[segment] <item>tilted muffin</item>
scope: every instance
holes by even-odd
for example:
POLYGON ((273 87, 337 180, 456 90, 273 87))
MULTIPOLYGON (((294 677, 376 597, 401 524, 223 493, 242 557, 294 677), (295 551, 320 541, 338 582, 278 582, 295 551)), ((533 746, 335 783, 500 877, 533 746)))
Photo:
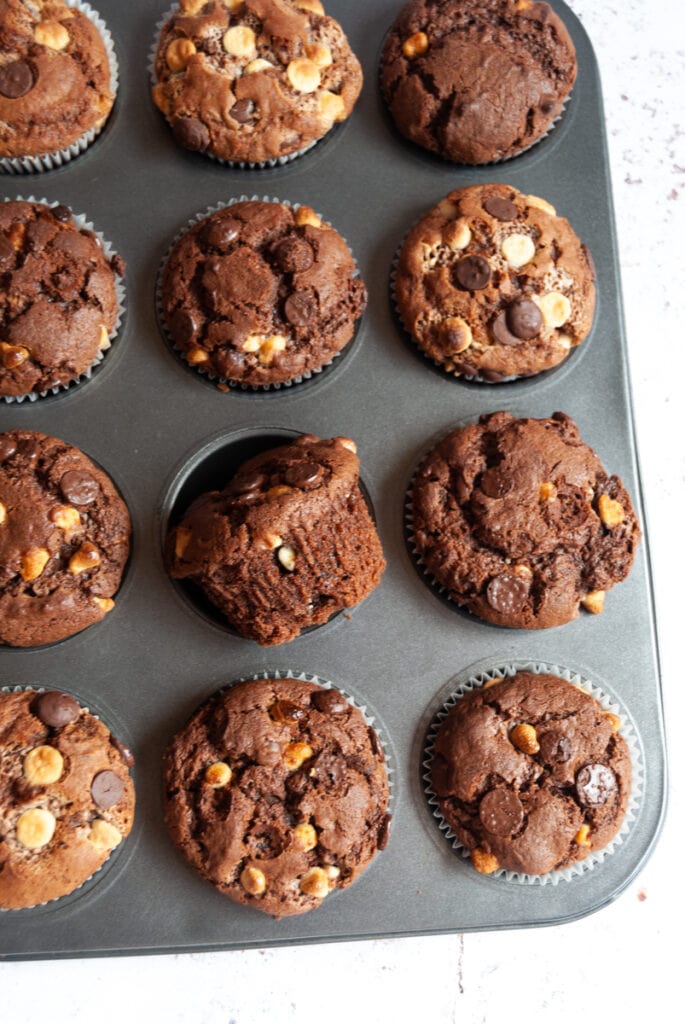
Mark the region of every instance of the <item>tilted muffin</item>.
POLYGON ((114 102, 107 49, 98 29, 85 13, 58 0, 0 0, 0 157, 16 158, 43 155, 66 149, 90 132, 98 131, 106 121, 114 102))
POLYGON ((157 83, 153 89, 153 99, 170 124, 176 141, 188 150, 205 152, 224 161, 258 163, 297 155, 328 133, 335 123, 348 118, 362 88, 362 71, 338 22, 326 15, 318 0, 181 0, 179 9, 162 28, 155 64, 157 83))
POLYGON ((574 45, 562 21, 548 4, 529 0, 409 0, 392 26, 384 47, 381 66, 382 89, 397 128, 406 138, 448 159, 465 164, 482 164, 515 156, 543 137, 558 117, 575 81, 577 69, 574 45))
POLYGON ((603 610, 605 592, 628 576, 641 535, 631 501, 619 477, 607 475, 594 451, 582 442, 576 424, 562 412, 547 419, 516 419, 506 411, 482 416, 477 423, 450 432, 427 456, 414 477, 411 489, 411 530, 416 551, 428 574, 445 588, 450 598, 484 620, 503 626, 532 629, 562 625, 577 616, 580 604, 593 614, 603 610))
POLYGON ((357 604, 378 585, 385 563, 378 535, 359 486, 359 463, 354 442, 346 438, 323 440, 305 434, 289 444, 265 452, 246 462, 222 491, 212 491, 196 500, 180 523, 170 531, 166 545, 167 568, 172 578, 195 582, 240 634, 266 646, 294 640, 305 627, 325 623, 334 612, 357 604))
POLYGON ((485 874, 501 869, 538 876, 568 867, 607 846, 621 830, 631 791, 631 761, 627 743, 619 731, 621 722, 588 693, 554 675, 519 672, 514 676, 475 689, 458 698, 437 731, 430 775, 432 789, 437 796, 439 813, 470 853, 474 867, 485 874))
POLYGON ((356 323, 366 307, 367 292, 345 240, 306 205, 295 210, 279 202, 246 201, 234 203, 203 219, 184 234, 174 246, 162 272, 160 295, 163 321, 172 340, 188 363, 198 370, 238 384, 259 387, 288 382, 321 369, 353 338, 356 323))
POLYGON ((347 888, 387 844, 389 825, 388 804, 389 792, 384 753, 376 732, 339 691, 296 679, 261 679, 244 682, 216 694, 198 710, 170 744, 164 760, 165 818, 172 837, 189 863, 225 896, 277 917, 298 914, 317 908, 331 890, 347 888))
POLYGON ((401 249, 395 281, 396 302, 404 325, 425 354, 449 373, 492 383, 536 374, 560 364, 587 336, 592 326, 595 306, 594 267, 589 253, 563 217, 544 199, 523 194, 507 184, 485 184, 454 190, 412 228, 401 249))
POLYGON ((58 439, 31 431, 13 430, 0 434, 0 643, 21 647, 39 645, 63 639, 104 618, 111 609, 129 554, 130 519, 127 507, 109 477, 76 448, 58 439))
POLYGON ((17 909, 30 907, 67 895, 79 887, 106 862, 114 848, 131 832, 134 814, 135 796, 130 770, 134 760, 129 750, 112 736, 108 728, 67 694, 57 691, 0 692, 0 909, 17 909))
POLYGON ((79 229, 67 207, 28 202, 2 202, 0 206, 0 270, 5 286, 0 292, 0 396, 17 396, 43 392, 76 380, 95 363, 110 343, 110 336, 120 312, 115 281, 124 273, 124 262, 119 256, 107 257, 98 239, 90 230, 79 229))

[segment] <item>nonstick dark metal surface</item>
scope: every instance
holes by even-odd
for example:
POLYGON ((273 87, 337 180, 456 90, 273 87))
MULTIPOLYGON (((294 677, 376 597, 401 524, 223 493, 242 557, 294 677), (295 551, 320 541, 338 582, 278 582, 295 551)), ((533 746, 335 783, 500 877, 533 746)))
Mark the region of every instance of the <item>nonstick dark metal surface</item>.
POLYGON ((607 595, 605 613, 542 632, 509 631, 470 618, 439 598, 417 573, 403 538, 403 498, 416 461, 432 440, 483 413, 505 408, 520 416, 571 415, 608 470, 623 477, 643 521, 628 380, 618 264, 600 85, 592 48, 579 22, 565 5, 555 1, 578 47, 579 77, 565 115, 548 138, 517 159, 483 168, 459 168, 424 153, 396 135, 376 88, 381 42, 400 5, 397 0, 329 1, 326 9, 341 21, 364 67, 366 83, 353 117, 305 156, 275 170, 237 171, 179 149, 149 98, 147 58, 162 2, 102 0, 96 5, 112 30, 120 64, 120 90, 111 122, 88 152, 60 170, 40 175, 1 177, 2 196, 60 200, 89 218, 128 262, 126 318, 119 337, 92 380, 58 397, 0 407, 0 429, 25 428, 50 433, 82 448, 110 473, 130 506, 134 530, 133 556, 115 609, 102 623, 50 649, 0 651, 1 684, 66 688, 103 718, 136 755, 137 817, 134 832, 102 873, 72 896, 35 910, 0 913, 0 955, 20 958, 215 949, 379 936, 547 925, 587 915, 614 899, 641 868, 658 835, 665 803, 666 773, 659 671, 647 541, 641 545, 631 576, 607 595), (278 922, 224 899, 185 865, 168 838, 162 821, 160 762, 165 743, 203 699, 226 682, 267 669, 309 672, 337 683, 376 716, 393 749, 396 791, 394 826, 390 844, 352 888, 330 896, 314 913, 278 922), (428 810, 420 781, 420 754, 429 720, 463 669, 530 659, 568 666, 596 683, 627 711, 640 738, 646 767, 640 810, 626 841, 588 875, 555 886, 522 885, 479 875, 447 846, 428 810), (389 567, 380 586, 360 607, 287 645, 265 650, 232 634, 196 611, 164 574, 160 535, 175 500, 216 468, 218 488, 230 474, 234 452, 293 431, 352 436, 359 445, 363 480, 374 507, 389 567), (546 376, 502 385, 468 385, 437 373, 404 339, 391 310, 388 283, 393 254, 412 222, 454 187, 497 180, 548 199, 571 223, 593 253, 598 273, 598 307, 593 333, 562 367, 546 376), (352 351, 313 381, 272 394, 222 393, 185 367, 162 339, 155 319, 154 296, 157 268, 171 240, 188 219, 207 207, 240 195, 274 197, 313 206, 348 239, 370 290, 369 306, 352 351))

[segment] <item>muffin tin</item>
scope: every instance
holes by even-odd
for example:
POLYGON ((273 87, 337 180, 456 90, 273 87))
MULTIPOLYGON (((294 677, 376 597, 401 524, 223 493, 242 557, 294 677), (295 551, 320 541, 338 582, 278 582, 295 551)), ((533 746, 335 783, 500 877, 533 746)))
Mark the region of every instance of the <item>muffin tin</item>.
MULTIPOLYGON (((565 115, 547 138, 517 159, 478 169, 448 164, 401 140, 385 113, 376 83, 381 42, 400 5, 397 0, 352 5, 330 0, 326 9, 341 22, 364 67, 366 84, 352 118, 303 156, 275 170, 237 171, 177 148, 148 91, 147 52, 164 3, 148 0, 129 5, 99 0, 98 8, 112 32, 120 64, 120 89, 114 113, 91 149, 63 168, 31 178, 2 177, 3 198, 32 193, 84 210, 127 261, 127 315, 118 341, 91 379, 61 395, 0 407, 0 431, 16 427, 44 431, 78 446, 107 470, 128 502, 133 522, 133 553, 115 609, 103 622, 60 644, 33 650, 1 649, 2 684, 65 688, 104 718, 136 755, 137 812, 133 835, 92 885, 46 907, 0 914, 0 956, 16 958, 194 950, 555 924, 584 916, 613 900, 639 871, 657 839, 665 806, 666 770, 658 657, 646 538, 628 580, 608 593, 604 613, 541 632, 505 630, 480 622, 441 600, 417 573, 403 535, 403 501, 409 477, 423 450, 454 426, 500 408, 540 418, 558 409, 571 415, 609 472, 622 476, 644 526, 628 379, 613 216, 599 78, 591 45, 569 8, 555 2, 576 44, 580 74, 565 115), (203 699, 229 681, 269 669, 314 673, 338 685, 362 705, 368 700, 396 753, 394 823, 389 845, 349 890, 331 896, 313 913, 279 922, 222 898, 186 866, 168 838, 162 821, 161 756, 167 741, 203 699), (459 673, 474 674, 501 662, 541 661, 566 666, 594 682, 629 714, 644 754, 643 796, 625 842, 585 876, 554 886, 523 886, 479 875, 449 848, 431 816, 421 778, 421 756, 429 724, 459 673), (166 577, 161 560, 162 531, 174 494, 203 451, 221 452, 225 439, 285 436, 294 432, 352 436, 358 443, 363 476, 389 564, 380 586, 360 607, 280 648, 263 649, 234 635, 198 612, 166 577), (173 237, 199 209, 242 195, 265 194, 312 206, 347 238, 370 291, 369 307, 350 353, 316 378, 297 387, 261 394, 213 389, 182 365, 161 337, 155 316, 155 281, 159 265, 173 237), (410 225, 451 189, 483 181, 501 181, 550 200, 592 250, 598 273, 598 305, 593 333, 559 369, 540 377, 500 385, 472 384, 447 378, 420 357, 398 328, 388 295, 392 256, 410 225)), ((231 460, 214 459, 219 487, 231 473, 231 460)))

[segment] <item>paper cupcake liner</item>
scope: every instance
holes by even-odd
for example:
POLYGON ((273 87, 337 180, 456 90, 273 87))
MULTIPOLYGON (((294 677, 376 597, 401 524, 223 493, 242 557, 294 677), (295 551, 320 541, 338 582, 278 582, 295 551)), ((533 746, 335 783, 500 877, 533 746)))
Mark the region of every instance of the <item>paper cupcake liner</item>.
MULTIPOLYGON (((323 137, 314 140, 304 147, 291 153, 257 162, 243 161, 231 161, 216 156, 207 149, 200 154, 223 166, 234 169, 253 169, 257 170, 282 166, 289 163, 310 151, 324 138, 329 137, 331 133, 338 125, 334 125, 323 137)), ((156 25, 152 44, 148 56, 148 71, 151 84, 153 88, 158 82, 155 68, 161 33, 163 28, 173 15, 180 11, 179 3, 174 3, 159 20, 156 25)))
POLYGON ((469 670, 455 677, 451 694, 433 717, 427 733, 422 755, 422 777, 425 793, 430 810, 446 840, 464 860, 469 860, 470 852, 459 840, 441 813, 438 798, 431 786, 431 773, 436 736, 445 718, 462 697, 492 680, 514 676, 518 672, 555 675, 580 688, 600 703, 604 710, 621 717, 620 733, 628 746, 632 772, 631 790, 625 815, 620 828, 616 835, 608 844, 567 868, 538 875, 499 869, 487 877, 528 885, 557 885, 589 873, 625 842, 638 815, 643 788, 643 770, 644 760, 638 735, 631 718, 621 706, 601 688, 577 672, 558 664, 539 661, 510 661, 505 659, 494 663, 493 668, 471 674, 469 670))
POLYGON ((88 17, 96 26, 103 40, 109 61, 110 71, 110 90, 114 98, 112 107, 103 121, 87 131, 84 135, 64 149, 37 156, 15 157, 0 158, 0 173, 13 174, 21 174, 38 173, 55 169, 66 164, 86 150, 102 131, 111 114, 118 91, 119 71, 118 63, 111 34, 102 17, 84 0, 64 0, 67 6, 76 8, 88 17))
MULTIPOLYGON (((171 349, 178 354, 184 365, 216 385, 219 390, 237 390, 253 394, 268 393, 292 387, 316 377, 342 357, 347 354, 357 338, 363 315, 356 321, 352 335, 348 342, 326 362, 317 367, 305 371, 286 381, 261 385, 253 385, 223 377, 199 366, 192 366, 185 358, 182 348, 175 343, 165 319, 162 300, 162 284, 165 268, 174 249, 184 235, 199 223, 216 212, 241 202, 261 201, 281 204, 297 211, 302 204, 267 196, 254 195, 248 196, 243 194, 226 202, 221 202, 207 208, 187 221, 183 229, 176 234, 164 255, 157 276, 155 288, 155 300, 157 320, 164 338, 171 349)), ((341 235, 354 259, 355 269, 355 276, 359 276, 359 268, 346 238, 341 235)), ((330 223, 317 212, 323 223, 330 223)))
MULTIPOLYGON (((89 886, 88 893, 98 884, 115 865, 131 837, 131 832, 121 840, 119 845, 112 850, 104 862, 90 875, 76 887, 63 895, 25 907, 17 908, 8 908, 0 907, 0 914, 14 914, 39 910, 43 908, 54 908, 59 904, 65 906, 76 898, 84 895, 82 891, 85 886, 89 886), (92 882, 93 886, 88 885, 92 882)), ((29 692, 38 694, 46 692, 46 687, 26 685, 2 685, 0 689, 0 693, 18 693, 29 692)), ((102 719, 74 696, 81 709, 101 721, 102 719)), ((133 772, 133 767, 129 767, 129 771, 133 772)), ((135 814, 133 824, 135 823, 135 814)))
MULTIPOLYGON (((33 392, 18 396, 0 396, 6 404, 38 401, 38 399, 72 390, 91 378, 95 369, 102 363, 119 333, 125 311, 126 290, 122 279, 115 272, 115 289, 118 306, 118 313, 114 324, 109 334, 109 342, 106 348, 100 351, 91 365, 77 377, 70 381, 60 384, 43 392, 33 392)), ((78 229, 91 231, 97 238, 107 259, 112 258, 116 253, 112 246, 87 218, 85 214, 77 214, 72 211, 72 217, 78 229)), ((52 209, 60 205, 60 201, 50 201, 44 198, 39 199, 31 195, 27 197, 17 196, 11 201, 34 203, 44 205, 52 209)))

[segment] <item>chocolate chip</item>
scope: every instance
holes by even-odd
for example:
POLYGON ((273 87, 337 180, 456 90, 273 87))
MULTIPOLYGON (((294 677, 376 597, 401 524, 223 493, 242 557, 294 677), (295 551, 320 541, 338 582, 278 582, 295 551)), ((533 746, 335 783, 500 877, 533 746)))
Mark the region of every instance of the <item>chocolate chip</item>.
POLYGON ((513 481, 496 466, 485 471, 480 478, 479 485, 480 489, 486 496, 496 499, 500 498, 509 493, 513 486, 513 481))
POLYGON ((259 489, 263 487, 265 483, 265 476, 260 472, 256 471, 251 473, 240 474, 230 483, 226 490, 229 495, 242 495, 259 489))
POLYGON ((486 287, 490 281, 492 275, 490 265, 484 257, 476 255, 470 255, 457 262, 455 269, 455 275, 458 286, 462 289, 471 291, 480 290, 486 287))
POLYGON ((542 733, 538 733, 539 751, 539 757, 542 762, 553 765, 566 763, 570 759, 572 752, 572 745, 568 737, 554 730, 550 730, 542 733))
POLYGON ((549 115, 555 111, 558 106, 558 102, 552 94, 543 94, 540 99, 539 108, 544 115, 549 115))
POLYGON ((119 754, 125 766, 129 768, 133 767, 135 760, 131 750, 113 736, 110 736, 110 742, 111 744, 119 754))
POLYGON ((331 715, 335 716, 343 713, 347 710, 349 706, 343 695, 337 689, 332 688, 328 689, 320 689, 313 693, 311 697, 311 702, 316 709, 323 714, 331 715))
POLYGON ((367 733, 373 754, 382 761, 384 760, 384 752, 378 736, 375 730, 370 725, 367 729, 367 733))
POLYGON ((50 212, 54 218, 63 223, 70 223, 73 218, 72 212, 69 207, 61 204, 50 209, 50 212))
POLYGON ((60 490, 66 501, 76 505, 87 505, 95 501, 100 492, 100 486, 94 478, 87 473, 75 470, 66 472, 60 479, 60 490))
POLYGON ((536 303, 529 299, 523 298, 513 302, 506 311, 506 319, 507 327, 517 339, 530 340, 538 336, 543 325, 543 319, 542 314, 536 303))
POLYGON ((269 708, 269 714, 272 720, 280 724, 291 724, 296 722, 304 717, 304 709, 290 701, 284 700, 278 700, 269 708))
POLYGON ((492 326, 492 332, 495 339, 499 344, 508 345, 518 345, 522 339, 511 333, 508 327, 506 311, 502 311, 496 318, 492 326))
POLYGON ((227 250, 231 243, 239 238, 241 226, 240 222, 234 219, 223 218, 215 220, 210 218, 209 222, 205 226, 202 232, 202 239, 208 245, 223 251, 227 250))
POLYGON ((70 695, 57 691, 48 691, 38 696, 33 709, 36 716, 46 725, 52 728, 61 728, 73 721, 79 716, 80 708, 77 702, 70 695))
POLYGON ((479 371, 479 376, 484 380, 490 383, 499 383, 505 379, 506 375, 498 371, 484 368, 479 371))
POLYGON ((301 771, 297 771, 286 778, 285 783, 285 787, 289 794, 296 796, 300 796, 304 794, 309 784, 307 774, 301 771))
POLYGON ((174 341, 181 345, 186 344, 193 340, 197 331, 198 327, 196 320, 192 314, 185 310, 179 308, 172 316, 169 326, 170 332, 174 341))
POLYGON ((125 787, 123 782, 112 770, 105 770, 96 774, 91 783, 91 795, 95 803, 102 809, 107 809, 115 805, 121 798, 124 792, 125 787))
POLYGON ((120 277, 123 277, 126 269, 126 264, 123 258, 118 254, 114 254, 110 261, 110 265, 115 274, 120 277))
POLYGON ((312 292, 298 291, 291 294, 286 301, 284 307, 285 316, 289 323, 296 327, 306 325, 316 315, 318 307, 316 296, 312 292))
POLYGON ((231 117, 240 124, 244 124, 249 122, 254 119, 255 105, 252 99, 244 98, 237 101, 232 107, 229 112, 231 117))
POLYGON ((172 125, 172 130, 174 137, 179 144, 190 151, 202 151, 206 149, 210 142, 210 136, 206 127, 199 119, 191 117, 182 117, 176 119, 172 125))
POLYGON ((504 788, 498 788, 490 791, 484 796, 479 805, 479 817, 485 829, 494 836, 511 836, 518 832, 523 822, 524 816, 523 806, 518 796, 512 790, 504 788))
POLYGON ((32 70, 28 63, 22 59, 0 67, 0 94, 10 99, 16 99, 25 95, 34 87, 36 79, 32 70))
POLYGON ((296 236, 292 236, 283 240, 276 248, 275 255, 277 263, 281 270, 292 273, 304 271, 310 268, 314 261, 314 255, 312 247, 303 239, 296 236))
POLYGON ((616 778, 611 769, 601 763, 594 763, 581 768, 577 774, 575 784, 577 795, 582 805, 589 806, 599 806, 608 802, 618 788, 616 778))
POLYGON ((377 840, 377 844, 378 850, 382 851, 387 847, 390 831, 390 825, 392 818, 391 814, 386 814, 383 819, 379 828, 377 840))
POLYGON ((509 573, 504 573, 493 578, 488 584, 486 593, 488 602, 494 610, 506 615, 518 612, 524 606, 529 590, 529 583, 519 577, 509 573))
POLYGON ((10 438, 0 435, 0 463, 11 457, 16 451, 16 445, 10 438))
POLYGON ((323 473, 321 466, 311 462, 306 462, 289 466, 285 473, 285 480, 287 484, 304 489, 313 489, 321 480, 323 473))
POLYGON ((518 210, 515 204, 510 200, 500 196, 489 196, 483 203, 483 207, 490 215, 503 222, 509 222, 515 220, 518 215, 518 210))

